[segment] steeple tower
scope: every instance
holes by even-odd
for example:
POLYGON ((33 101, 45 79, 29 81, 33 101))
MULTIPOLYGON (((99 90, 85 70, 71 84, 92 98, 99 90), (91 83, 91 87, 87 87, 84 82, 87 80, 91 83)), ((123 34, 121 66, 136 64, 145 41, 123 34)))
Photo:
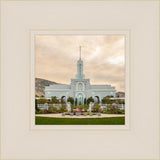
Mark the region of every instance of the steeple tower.
POLYGON ((83 73, 83 61, 81 59, 81 45, 80 47, 80 56, 78 61, 77 62, 77 73, 76 78, 79 79, 84 79, 85 77, 85 75, 83 73))
POLYGON ((81 45, 80 48, 80 58, 79 58, 81 61, 81 45))

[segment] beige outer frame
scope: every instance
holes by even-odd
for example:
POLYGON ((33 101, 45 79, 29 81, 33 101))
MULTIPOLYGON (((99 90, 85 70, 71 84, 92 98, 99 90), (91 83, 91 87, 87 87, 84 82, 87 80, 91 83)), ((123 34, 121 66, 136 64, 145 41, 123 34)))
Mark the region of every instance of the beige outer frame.
MULTIPOLYGON (((46 1, 44 0, 0 0, 0 11, 1 9, 1 1, 46 1)), ((159 1, 159 17, 160 15, 160 0, 124 0, 127 1, 159 1)), ((1 100, 1 78, 2 78, 0 74, 0 102, 1 100)), ((160 43, 160 18, 159 20, 159 45, 160 43)), ((0 140, 1 138, 1 119, 0 121, 0 140)), ((1 142, 0 145, 0 160, 2 160, 1 157, 1 142)), ((0 35, 1 33, 1 17, 0 19, 0 35)), ((160 112, 160 100, 159 102, 159 114, 160 112)), ((1 60, 1 49, 0 51, 0 62, 1 60)), ((59 1, 57 0, 46 0, 49 1, 59 1)), ((99 0, 102 1, 112 1, 110 0, 99 0)), ((0 115, 1 113, 1 103, 0 105, 0 115)), ((58 0, 61 1, 70 1, 68 0, 58 0)), ((89 1, 98 1, 96 0, 86 0, 89 1)), ((130 160, 139 160, 137 159, 127 159, 130 160)), ((1 45, 1 36, 0 38, 0 47, 1 45)), ((159 61, 160 63, 160 52, 159 54, 159 61)), ((120 0, 111 0, 114 1, 122 1, 120 0)), ((159 86, 159 94, 160 92, 160 84, 159 86)), ((77 0, 69 0, 72 1, 79 1, 77 0)), ((160 72, 159 74, 159 81, 160 79, 160 72)), ((160 132, 160 125, 159 127, 159 134, 160 132)), ((159 160, 160 160, 160 152, 159 154, 159 160)), ((85 0, 79 0, 82 1, 87 1, 85 0)), ((159 147, 160 145, 160 140, 159 142, 159 147)), ((159 68, 160 68, 160 64, 159 63, 159 68)), ((152 159, 147 159, 150 160, 154 160, 152 159)), ((1 73, 1 69, 0 67, 0 71, 1 73)), ((160 118, 159 116, 159 120, 160 122, 160 118)), ((140 160, 142 160, 141 158, 140 160)))

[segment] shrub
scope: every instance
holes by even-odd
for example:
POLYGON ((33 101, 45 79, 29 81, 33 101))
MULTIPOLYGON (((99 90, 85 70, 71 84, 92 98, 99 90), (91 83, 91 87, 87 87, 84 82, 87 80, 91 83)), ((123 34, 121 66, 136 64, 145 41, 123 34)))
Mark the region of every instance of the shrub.
POLYGON ((73 105, 71 105, 71 112, 73 112, 73 109, 77 108, 73 105))
POLYGON ((67 112, 67 110, 66 106, 63 106, 63 104, 60 108, 60 112, 67 112))
POLYGON ((56 113, 57 109, 56 107, 49 107, 48 109, 48 113, 56 113))
POLYGON ((98 105, 96 107, 95 105, 92 109, 92 111, 97 112, 101 111, 100 110, 100 107, 102 106, 98 105))
POLYGON ((56 113, 57 109, 56 107, 53 107, 53 113, 56 113))
POLYGON ((118 114, 125 114, 125 110, 119 110, 118 114))
POLYGON ((79 110, 82 110, 84 107, 85 106, 79 106, 79 110))
POLYGON ((93 112, 88 111, 87 114, 88 115, 93 112))
POLYGON ((102 103, 106 104, 110 104, 114 101, 109 98, 109 97, 105 97, 102 99, 102 103))
POLYGON ((55 95, 54 97, 52 97, 51 103, 57 104, 58 102, 59 104, 59 101, 55 95))
POLYGON ((51 113, 52 113, 53 109, 52 107, 48 107, 48 112, 51 113))
POLYGON ((35 114, 39 114, 39 110, 38 112, 36 109, 35 114))
POLYGON ((43 99, 39 99, 37 100, 37 104, 43 104, 48 103, 48 100, 44 98, 43 99))
POLYGON ((114 114, 119 114, 120 112, 120 110, 117 105, 110 105, 108 106, 107 104, 107 113, 114 114))
POLYGON ((87 111, 89 109, 89 105, 84 104, 84 110, 87 111))
POLYGON ((44 114, 44 110, 38 110, 40 111, 35 111, 36 114, 44 114))

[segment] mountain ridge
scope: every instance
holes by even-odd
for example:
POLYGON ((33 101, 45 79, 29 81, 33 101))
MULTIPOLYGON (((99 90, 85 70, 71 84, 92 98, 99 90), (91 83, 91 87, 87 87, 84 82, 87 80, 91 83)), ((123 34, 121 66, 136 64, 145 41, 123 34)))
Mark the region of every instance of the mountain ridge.
POLYGON ((40 78, 35 78, 35 95, 40 96, 44 96, 45 95, 44 90, 46 85, 47 86, 52 85, 59 84, 59 83, 44 79, 40 78))

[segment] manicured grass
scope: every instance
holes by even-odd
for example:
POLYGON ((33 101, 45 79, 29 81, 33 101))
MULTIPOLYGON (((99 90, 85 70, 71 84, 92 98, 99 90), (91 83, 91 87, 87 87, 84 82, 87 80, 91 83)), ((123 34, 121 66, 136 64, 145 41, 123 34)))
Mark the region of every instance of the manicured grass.
POLYGON ((61 118, 45 117, 40 117, 36 116, 35 120, 35 124, 38 125, 124 125, 125 123, 125 117, 115 117, 99 118, 61 118))

